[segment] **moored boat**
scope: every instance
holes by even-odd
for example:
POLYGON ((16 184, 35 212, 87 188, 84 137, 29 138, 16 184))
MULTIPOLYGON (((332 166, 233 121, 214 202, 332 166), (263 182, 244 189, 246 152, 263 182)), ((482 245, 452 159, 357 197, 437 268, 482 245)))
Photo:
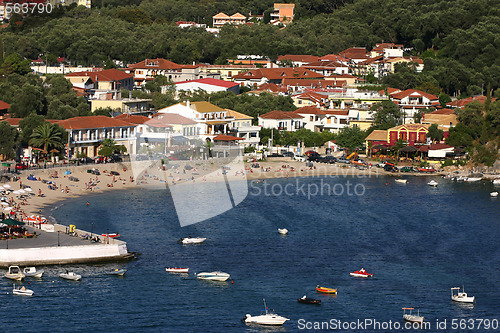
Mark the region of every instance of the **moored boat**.
POLYGON ((405 184, 407 183, 407 179, 395 179, 395 182, 405 184))
POLYGON ((482 180, 482 177, 466 177, 468 178, 464 181, 469 182, 477 182, 482 180))
POLYGON ((454 287, 452 288, 451 289, 451 297, 452 301, 464 303, 474 303, 475 301, 475 296, 468 296, 467 293, 464 292, 464 288, 462 286, 462 292, 460 292, 460 288, 458 287, 454 287), (456 290, 457 292, 455 293, 454 291, 456 290))
POLYGON ((305 294, 304 296, 296 300, 299 302, 307 304, 315 304, 319 305, 321 304, 321 300, 312 298, 305 297, 307 296, 305 294))
POLYGON ((436 187, 438 186, 438 184, 435 180, 431 180, 429 183, 427 183, 429 186, 436 187))
POLYGON ((21 295, 32 296, 34 292, 32 290, 28 289, 27 289, 23 286, 20 288, 16 288, 14 284, 13 289, 13 294, 16 295, 21 295))
POLYGON ((491 192, 490 195, 492 197, 498 197, 498 195, 499 193, 495 191, 493 192, 491 192))
POLYGON ((112 275, 123 276, 126 272, 128 270, 124 269, 116 269, 112 271, 107 273, 108 275, 112 275))
POLYGON ((25 277, 29 277, 42 278, 42 276, 44 272, 44 270, 36 270, 36 268, 34 267, 25 267, 23 271, 23 275, 24 273, 25 277))
POLYGON ((404 311, 403 317, 405 321, 422 324, 424 320, 424 317, 419 315, 419 310, 417 310, 417 315, 412 314, 412 310, 414 310, 414 308, 402 308, 404 311), (405 313, 408 309, 409 313, 405 313))
POLYGON ((19 267, 14 265, 13 266, 9 266, 8 271, 5 275, 5 277, 12 280, 21 281, 25 276, 19 267))
POLYGON ((230 278, 230 274, 223 272, 219 271, 215 271, 213 272, 203 272, 196 274, 198 279, 216 281, 224 282, 225 281, 230 278))
POLYGON ((243 321, 248 324, 253 324, 273 326, 279 326, 283 325, 286 321, 291 319, 289 319, 278 315, 274 313, 268 309, 265 300, 264 301, 265 314, 262 314, 258 316, 251 316, 250 314, 246 314, 245 319, 244 317, 243 321))
POLYGON ((491 182, 495 185, 500 185, 500 178, 496 179, 495 179, 491 182))
POLYGON ((289 231, 285 228, 278 228, 278 232, 282 235, 286 235, 288 232, 289 231))
POLYGON ((197 237, 189 237, 185 238, 182 238, 178 241, 181 242, 183 244, 195 244, 204 242, 206 239, 207 238, 197 237))
POLYGON ((169 267, 165 268, 166 272, 173 273, 180 273, 187 274, 189 270, 189 268, 180 268, 172 267, 169 267))
POLYGON ((79 275, 73 272, 70 272, 66 271, 66 273, 62 273, 58 276, 61 278, 69 280, 78 281, 82 279, 81 275, 79 275))
POLYGON ((316 291, 321 293, 332 294, 337 294, 337 289, 330 288, 326 287, 322 287, 318 285, 316 288, 316 291))
POLYGON ((114 238, 119 238, 120 236, 120 234, 114 233, 110 233, 106 234, 101 234, 102 237, 107 238, 105 237, 114 238))
POLYGON ((356 277, 363 277, 361 278, 373 277, 373 274, 371 273, 365 272, 367 271, 363 268, 360 268, 362 269, 352 272, 350 272, 350 275, 356 277))

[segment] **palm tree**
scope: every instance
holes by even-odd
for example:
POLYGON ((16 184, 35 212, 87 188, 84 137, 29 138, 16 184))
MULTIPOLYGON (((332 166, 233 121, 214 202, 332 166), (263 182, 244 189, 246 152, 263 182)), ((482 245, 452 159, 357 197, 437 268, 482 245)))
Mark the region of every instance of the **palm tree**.
POLYGON ((44 123, 35 129, 30 137, 29 144, 35 147, 43 147, 42 153, 48 154, 48 149, 52 147, 55 148, 61 148, 64 146, 62 142, 61 134, 54 125, 48 123, 44 123))

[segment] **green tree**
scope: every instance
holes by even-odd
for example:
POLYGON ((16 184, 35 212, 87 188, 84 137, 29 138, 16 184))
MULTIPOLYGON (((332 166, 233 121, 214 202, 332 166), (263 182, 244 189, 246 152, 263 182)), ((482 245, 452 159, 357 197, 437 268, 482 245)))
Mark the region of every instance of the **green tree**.
POLYGON ((21 143, 24 147, 28 146, 32 135, 35 129, 46 123, 45 118, 41 115, 31 114, 26 117, 20 120, 19 124, 20 132, 20 137, 21 143))
POLYGON ((18 131, 8 123, 3 120, 0 124, 0 154, 6 159, 11 159, 15 157, 15 150, 17 145, 18 137, 18 131))
POLYGON ((439 129, 437 125, 438 124, 432 124, 428 129, 427 137, 436 142, 442 141, 444 134, 443 130, 439 129))
POLYGON ((32 135, 29 143, 35 147, 43 147, 42 152, 46 154, 48 153, 50 148, 63 148, 62 137, 61 133, 58 129, 59 126, 48 123, 44 123, 35 129, 32 135))
POLYGON ((372 126, 375 129, 385 130, 396 126, 400 123, 402 116, 400 109, 390 100, 386 100, 375 104, 369 109, 375 112, 374 118, 374 122, 372 126))
POLYGON ((342 147, 347 148, 351 150, 359 149, 363 146, 366 136, 366 131, 361 131, 359 127, 355 126, 356 127, 346 127, 340 130, 335 139, 337 144, 342 147))
POLYGON ((115 140, 109 138, 105 138, 101 143, 98 153, 101 156, 109 157, 116 153, 125 153, 127 149, 122 145, 117 145, 115 140))

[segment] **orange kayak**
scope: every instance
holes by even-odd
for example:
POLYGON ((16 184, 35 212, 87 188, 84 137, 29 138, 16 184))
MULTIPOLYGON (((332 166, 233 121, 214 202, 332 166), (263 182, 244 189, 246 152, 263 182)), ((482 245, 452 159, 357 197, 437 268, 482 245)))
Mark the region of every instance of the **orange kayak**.
POLYGON ((337 289, 330 288, 324 287, 322 287, 318 285, 316 288, 317 292, 332 294, 336 294, 337 293, 337 289))

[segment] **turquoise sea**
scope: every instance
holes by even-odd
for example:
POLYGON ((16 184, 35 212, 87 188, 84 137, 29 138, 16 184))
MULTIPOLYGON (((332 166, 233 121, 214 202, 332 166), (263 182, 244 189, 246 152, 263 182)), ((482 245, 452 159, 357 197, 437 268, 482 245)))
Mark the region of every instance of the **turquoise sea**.
MULTIPOLYGON (((11 295, 12 281, 0 280, 2 308, 0 327, 2 332, 296 332, 321 327, 323 331, 370 332, 404 331, 401 307, 417 307, 428 324, 424 329, 429 332, 474 331, 498 331, 500 326, 500 199, 488 196, 494 188, 490 183, 459 183, 438 179, 439 185, 436 189, 425 184, 432 178, 422 177, 409 178, 408 184, 397 184, 392 177, 365 178, 311 178, 270 179, 263 183, 249 182, 249 195, 240 205, 212 219, 181 228, 168 190, 143 190, 119 191, 61 202, 46 213, 62 223, 74 224, 79 228, 99 233, 118 232, 131 250, 141 253, 139 260, 119 264, 77 265, 69 267, 83 276, 82 282, 63 281, 56 276, 67 267, 39 267, 46 270, 46 277, 39 281, 29 280, 29 288, 36 292, 31 298, 11 295), (264 297, 269 308, 290 319, 282 328, 271 329, 245 325, 241 320, 247 313, 258 315, 262 309, 264 297), (193 272, 220 270, 231 274, 232 283, 210 283, 195 279, 193 272), (474 306, 468 307, 451 303, 450 287, 463 287, 478 300, 474 306), (176 240, 188 236, 208 237, 201 245, 182 246, 176 240), (190 267, 190 275, 184 276, 165 273, 166 266, 190 267), (353 279, 348 273, 363 267, 375 276, 370 279, 353 279), (304 295, 321 299, 322 306, 299 304, 296 299, 304 295), (316 294, 315 288, 317 284, 338 289, 337 296, 316 294), (124 266, 128 271, 123 278, 106 275, 107 271, 124 266), (277 228, 287 228, 290 232, 285 237, 277 233, 277 228), (352 196, 347 193, 348 180, 352 196), (280 191, 288 184, 288 192, 280 191)), ((217 197, 207 196, 216 206, 217 197)))

